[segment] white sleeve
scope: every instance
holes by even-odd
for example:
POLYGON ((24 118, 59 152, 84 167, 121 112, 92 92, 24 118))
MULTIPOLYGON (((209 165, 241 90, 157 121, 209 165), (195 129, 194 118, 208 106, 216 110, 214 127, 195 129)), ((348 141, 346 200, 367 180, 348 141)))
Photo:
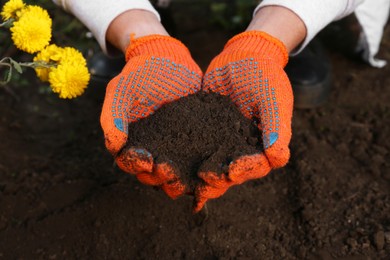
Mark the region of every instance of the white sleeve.
POLYGON ((83 23, 92 33, 98 42, 101 48, 106 53, 110 52, 107 49, 106 34, 108 27, 113 20, 123 12, 133 9, 140 9, 149 11, 155 14, 160 21, 160 16, 148 0, 115 0, 111 1, 105 0, 53 0, 53 2, 60 6, 65 10, 71 13, 83 23))
POLYGON ((375 56, 378 52, 382 37, 384 28, 388 19, 389 15, 390 7, 390 0, 367 0, 355 9, 355 13, 358 20, 363 30, 360 35, 360 37, 356 51, 361 53, 363 58, 373 66, 376 67, 382 67, 386 65, 386 61, 377 59, 376 60, 375 56))
POLYGON ((257 7, 254 12, 254 14, 262 7, 275 5, 284 7, 289 9, 299 16, 306 26, 307 32, 306 38, 298 48, 292 52, 292 55, 299 53, 314 37, 318 33, 326 26, 333 21, 338 20, 352 13, 359 4, 363 2, 363 0, 263 0, 257 7))

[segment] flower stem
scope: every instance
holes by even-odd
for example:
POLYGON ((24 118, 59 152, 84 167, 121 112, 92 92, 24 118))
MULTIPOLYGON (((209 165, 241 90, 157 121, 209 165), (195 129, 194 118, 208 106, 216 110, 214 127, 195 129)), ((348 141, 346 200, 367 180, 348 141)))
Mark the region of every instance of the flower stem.
POLYGON ((36 61, 32 62, 19 62, 19 65, 23 67, 38 68, 49 68, 56 67, 56 63, 52 62, 39 61, 36 61))
POLYGON ((8 67, 8 71, 5 74, 5 78, 4 80, 0 80, 0 86, 3 86, 7 84, 11 80, 13 71, 15 69, 18 73, 22 74, 23 72, 22 67, 37 68, 48 68, 55 67, 57 63, 51 62, 42 61, 26 62, 18 62, 14 60, 10 57, 4 57, 4 58, 0 60, 0 67, 4 66, 8 67))
POLYGON ((12 25, 15 20, 16 19, 11 18, 2 23, 0 23, 0 27, 4 27, 8 28, 12 27, 12 25))
POLYGON ((12 68, 13 68, 11 63, 10 62, 6 62, 7 58, 9 61, 11 58, 6 57, 0 60, 0 66, 4 66, 8 67, 8 71, 5 72, 5 75, 4 80, 0 80, 0 86, 4 86, 11 80, 12 74, 12 68))

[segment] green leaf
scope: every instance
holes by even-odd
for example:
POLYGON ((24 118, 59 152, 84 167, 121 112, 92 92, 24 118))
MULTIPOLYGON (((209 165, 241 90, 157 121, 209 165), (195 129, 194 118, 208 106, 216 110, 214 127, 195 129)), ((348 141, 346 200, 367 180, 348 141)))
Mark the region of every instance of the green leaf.
POLYGON ((22 74, 23 72, 22 68, 19 63, 11 59, 11 61, 10 59, 11 63, 15 69, 18 73, 22 74))

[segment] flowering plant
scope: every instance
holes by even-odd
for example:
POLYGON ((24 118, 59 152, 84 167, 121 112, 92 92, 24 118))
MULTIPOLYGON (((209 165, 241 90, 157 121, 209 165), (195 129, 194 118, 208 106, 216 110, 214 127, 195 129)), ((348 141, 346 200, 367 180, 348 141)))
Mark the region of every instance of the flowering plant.
POLYGON ((34 68, 39 79, 45 82, 49 82, 51 88, 54 93, 58 93, 60 98, 73 98, 82 94, 85 90, 88 84, 90 77, 85 58, 79 51, 71 47, 60 47, 54 44, 50 44, 52 21, 47 11, 38 6, 32 5, 27 5, 21 0, 9 0, 2 8, 1 15, 3 22, 0 27, 5 27, 10 29, 12 41, 17 48, 25 52, 35 55, 32 62, 18 62, 9 57, 6 57, 0 60, 0 66, 5 66, 9 68, 8 73, 4 81, 0 81, 0 85, 4 85, 10 81, 14 69, 19 73, 23 72, 22 67, 27 67, 34 68))

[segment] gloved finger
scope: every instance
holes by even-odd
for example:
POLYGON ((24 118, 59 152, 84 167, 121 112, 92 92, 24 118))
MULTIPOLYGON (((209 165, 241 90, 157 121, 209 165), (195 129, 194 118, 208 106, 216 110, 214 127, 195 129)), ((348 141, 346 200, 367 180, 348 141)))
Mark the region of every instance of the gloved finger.
POLYGON ((195 197, 193 204, 193 213, 197 213, 202 210, 202 209, 208 200, 208 198, 206 197, 195 197))
POLYGON ((258 126, 262 133, 262 140, 265 154, 268 159, 271 168, 278 168, 286 165, 290 157, 290 151, 288 147, 290 142, 292 133, 291 126, 291 122, 293 110, 293 96, 291 86, 286 74, 282 72, 277 80, 272 77, 269 77, 268 85, 264 90, 268 96, 265 101, 256 106, 255 110, 260 112, 259 115, 259 124, 258 126))
POLYGON ((161 187, 163 190, 170 198, 175 199, 181 196, 187 191, 187 187, 182 183, 180 179, 176 179, 168 182, 162 185, 161 187))
POLYGON ((289 160, 290 156, 290 151, 287 143, 279 142, 277 142, 270 147, 266 149, 265 148, 265 153, 268 160, 272 168, 277 168, 285 166, 289 160))
POLYGON ((228 180, 223 181, 225 182, 218 181, 217 187, 211 186, 207 184, 199 185, 196 187, 195 191, 195 195, 193 208, 193 212, 195 213, 200 211, 208 200, 211 199, 217 198, 223 195, 230 187, 234 185, 234 183, 228 180))
POLYGON ((219 188, 224 188, 227 184, 231 183, 231 179, 230 181, 225 173, 218 173, 210 171, 206 171, 208 172, 198 172, 198 177, 204 181, 208 186, 211 186, 218 189, 219 188))
POLYGON ((144 172, 138 172, 136 176, 139 181, 144 184, 149 185, 156 186, 160 186, 170 181, 178 178, 174 171, 173 167, 172 167, 167 163, 162 163, 158 164, 155 164, 152 169, 152 170, 147 172, 143 171, 144 172))
POLYGON ((271 168, 267 159, 264 154, 253 154, 255 155, 242 156, 230 165, 228 175, 224 174, 220 174, 213 172, 201 172, 197 174, 205 183, 204 185, 200 185, 195 189, 194 211, 195 213, 200 211, 208 200, 222 196, 231 186, 239 184, 251 179, 261 178, 270 172, 271 168))
POLYGON ((137 179, 142 183, 146 185, 155 186, 161 186, 164 182, 166 180, 163 180, 157 176, 152 173, 154 172, 140 172, 136 174, 137 179))
POLYGON ((271 168, 267 158, 264 154, 256 154, 250 155, 242 156, 230 164, 228 178, 236 184, 240 184, 248 180, 260 178, 268 174, 271 170, 271 168))
POLYGON ((104 134, 105 140, 105 144, 107 149, 112 155, 116 155, 122 148, 126 144, 128 133, 128 121, 125 113, 126 109, 125 104, 119 103, 118 98, 119 87, 124 77, 117 76, 111 80, 107 87, 106 93, 103 105, 101 114, 100 121, 104 134))
POLYGON ((146 149, 140 148, 130 147, 132 148, 124 148, 117 156, 115 160, 118 166, 124 171, 132 174, 145 173, 149 173, 153 171, 153 158, 151 154, 146 149))

